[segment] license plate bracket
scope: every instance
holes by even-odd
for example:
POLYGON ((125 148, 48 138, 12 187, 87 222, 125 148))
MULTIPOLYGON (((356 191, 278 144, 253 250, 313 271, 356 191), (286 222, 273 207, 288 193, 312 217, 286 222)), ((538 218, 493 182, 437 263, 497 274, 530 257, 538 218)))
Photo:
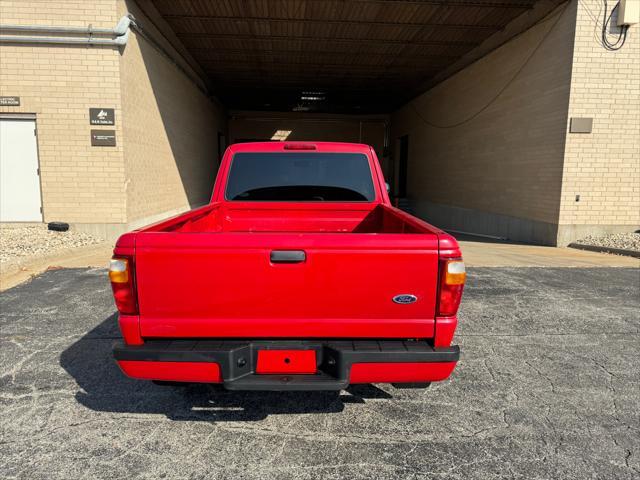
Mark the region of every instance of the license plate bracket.
POLYGON ((256 372, 258 374, 313 374, 317 373, 317 364, 316 353, 315 349, 301 350, 286 349, 278 350, 258 350, 256 372))

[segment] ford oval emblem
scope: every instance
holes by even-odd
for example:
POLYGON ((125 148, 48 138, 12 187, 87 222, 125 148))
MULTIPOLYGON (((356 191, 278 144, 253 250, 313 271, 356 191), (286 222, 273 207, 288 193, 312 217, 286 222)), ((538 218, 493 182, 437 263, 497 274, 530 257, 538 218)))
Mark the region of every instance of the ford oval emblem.
POLYGON ((409 304, 413 303, 417 301, 417 297, 415 295, 409 294, 401 294, 393 297, 392 301, 398 304, 409 304))

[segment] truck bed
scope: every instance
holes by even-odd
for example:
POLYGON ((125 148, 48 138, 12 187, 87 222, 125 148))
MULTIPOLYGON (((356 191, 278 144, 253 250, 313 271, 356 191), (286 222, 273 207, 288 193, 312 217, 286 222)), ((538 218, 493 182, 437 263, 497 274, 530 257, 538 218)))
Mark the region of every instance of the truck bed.
POLYGON ((243 202, 231 204, 213 204, 134 233, 141 334, 145 337, 236 337, 286 337, 427 338, 433 336, 437 290, 437 277, 438 265, 438 238, 441 231, 389 205, 341 204, 338 209, 330 204, 291 205, 243 202), (274 252, 295 252, 305 257, 300 263, 277 263, 272 260, 274 252), (391 300, 402 294, 415 295, 419 300, 409 305, 398 305, 391 300))
POLYGON ((330 204, 311 203, 307 205, 296 204, 290 207, 283 207, 282 203, 277 204, 267 203, 243 203, 234 204, 212 204, 142 230, 146 232, 203 233, 243 232, 302 233, 420 234, 437 233, 436 229, 395 208, 380 204, 342 205, 338 208, 330 204))

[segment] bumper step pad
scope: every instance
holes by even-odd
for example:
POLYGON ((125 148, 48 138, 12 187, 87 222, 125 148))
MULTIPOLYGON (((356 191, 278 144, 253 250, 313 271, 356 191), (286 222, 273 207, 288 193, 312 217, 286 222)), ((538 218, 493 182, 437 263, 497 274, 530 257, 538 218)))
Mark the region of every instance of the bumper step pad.
POLYGON ((141 346, 129 346, 117 341, 114 346, 114 356, 118 362, 174 362, 217 363, 224 387, 230 390, 275 390, 279 391, 312 390, 340 390, 349 386, 351 366, 355 364, 407 364, 456 363, 459 357, 459 346, 434 348, 424 341, 374 340, 337 340, 333 341, 269 340, 148 340, 141 346), (256 374, 258 352, 264 350, 311 350, 315 350, 318 369, 316 374, 291 375, 287 374, 256 374))

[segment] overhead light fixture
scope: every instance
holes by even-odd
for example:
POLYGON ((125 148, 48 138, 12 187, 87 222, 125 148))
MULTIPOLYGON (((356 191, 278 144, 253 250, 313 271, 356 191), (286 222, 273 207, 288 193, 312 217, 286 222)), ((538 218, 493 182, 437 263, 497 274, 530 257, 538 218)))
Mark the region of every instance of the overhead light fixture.
POLYGON ((279 141, 283 141, 287 139, 288 138, 292 131, 290 130, 276 130, 276 132, 272 135, 271 140, 279 141))
POLYGON ((301 94, 300 99, 304 101, 322 101, 326 100, 326 92, 322 91, 303 91, 301 94))

